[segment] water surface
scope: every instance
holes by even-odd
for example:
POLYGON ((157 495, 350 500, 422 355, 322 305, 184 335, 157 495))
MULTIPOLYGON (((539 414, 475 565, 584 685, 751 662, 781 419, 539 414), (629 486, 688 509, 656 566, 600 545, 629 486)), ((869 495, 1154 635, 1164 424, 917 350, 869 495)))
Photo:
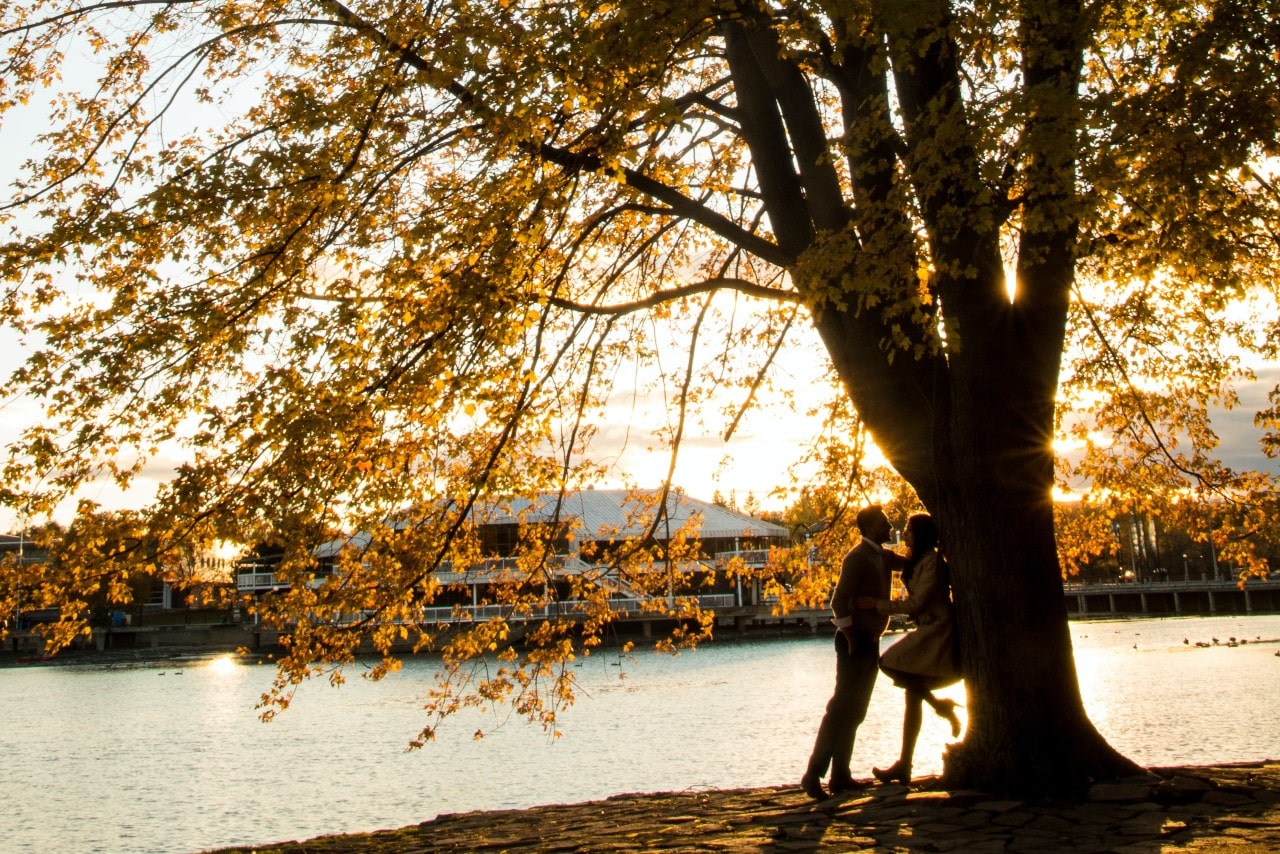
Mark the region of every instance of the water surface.
MULTIPOLYGON (((833 680, 829 637, 711 644, 675 657, 598 651, 574 668, 582 687, 577 704, 561 714, 561 739, 501 712, 470 715, 448 722, 434 745, 409 753, 405 745, 427 721, 419 708, 437 666, 430 658, 410 660, 403 671, 375 685, 355 677, 337 690, 318 683, 304 686, 290 708, 272 724, 259 723, 253 705, 272 680, 271 666, 242 666, 217 658, 129 667, 86 665, 0 669, 0 851, 186 852, 408 825, 443 813, 593 800, 624 792, 794 784, 801 772, 833 680)), ((1092 720, 1113 746, 1143 765, 1199 764, 1279 758, 1280 616, 1072 622, 1082 692, 1092 720)), ((854 749, 856 776, 897 757, 902 695, 882 677, 854 749)), ((949 731, 944 721, 927 715, 916 756, 917 774, 936 773, 949 731)), ((962 685, 940 693, 963 702, 962 685)))

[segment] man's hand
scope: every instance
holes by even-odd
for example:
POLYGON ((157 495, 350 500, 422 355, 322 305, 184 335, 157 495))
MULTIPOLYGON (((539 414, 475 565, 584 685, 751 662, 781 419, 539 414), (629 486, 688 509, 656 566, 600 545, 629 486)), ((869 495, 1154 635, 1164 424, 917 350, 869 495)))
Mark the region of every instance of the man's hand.
POLYGON ((850 627, 843 627, 838 629, 839 633, 844 639, 848 653, 852 654, 855 649, 855 635, 850 627))

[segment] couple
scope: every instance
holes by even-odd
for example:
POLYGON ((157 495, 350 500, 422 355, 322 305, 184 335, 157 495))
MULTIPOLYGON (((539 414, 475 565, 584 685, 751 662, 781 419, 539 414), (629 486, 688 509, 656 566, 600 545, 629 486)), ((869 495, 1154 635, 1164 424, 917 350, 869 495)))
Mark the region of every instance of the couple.
POLYGON ((960 675, 955 650, 949 572, 937 549, 939 537, 937 525, 928 514, 913 515, 906 526, 907 557, 881 548, 890 538, 891 526, 881 507, 873 506, 862 509, 855 518, 863 540, 845 557, 831 605, 835 616, 836 686, 821 723, 801 786, 812 798, 821 799, 828 795, 821 782, 830 766, 829 794, 836 795, 861 789, 867 785, 851 778, 850 763, 856 730, 865 717, 879 667, 907 692, 900 760, 888 769, 872 769, 880 781, 909 783, 916 739, 922 723, 922 704, 927 702, 937 714, 950 722, 953 736, 959 736, 960 726, 953 701, 935 697, 931 690, 958 682, 960 675), (909 614, 919 626, 880 656, 879 641, 891 613, 909 614), (909 596, 897 601, 890 600, 891 572, 900 569, 909 596))

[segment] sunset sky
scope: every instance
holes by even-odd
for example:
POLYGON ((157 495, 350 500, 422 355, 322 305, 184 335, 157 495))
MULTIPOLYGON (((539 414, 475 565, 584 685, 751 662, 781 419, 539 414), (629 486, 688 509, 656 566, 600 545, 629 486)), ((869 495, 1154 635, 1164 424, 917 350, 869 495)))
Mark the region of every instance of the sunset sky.
MULTIPOLYGON (((820 427, 818 421, 769 401, 765 394, 765 400, 745 417, 729 443, 722 438, 729 419, 717 407, 688 425, 675 481, 690 494, 708 500, 717 490, 727 497, 732 492, 740 503, 751 493, 768 509, 786 503, 767 498, 772 489, 788 482, 788 468, 820 427)), ((605 417, 599 424, 592 457, 613 464, 616 476, 601 487, 657 485, 667 472, 670 457, 658 450, 651 432, 674 417, 672 405, 658 397, 637 398, 633 390, 616 387, 605 417)), ((1280 475, 1280 462, 1266 459, 1257 444, 1262 432, 1253 423, 1254 413, 1267 405, 1267 393, 1280 382, 1280 365, 1260 367, 1258 381, 1239 388, 1241 406, 1218 414, 1214 421, 1221 443, 1218 455, 1226 465, 1242 470, 1255 469, 1280 475)), ((82 495, 109 508, 138 505, 152 495, 157 484, 167 478, 180 458, 178 449, 165 449, 148 465, 132 495, 124 496, 107 483, 82 495)), ((782 359, 772 376, 778 384, 797 390, 815 387, 822 374, 812 355, 814 349, 806 349, 801 355, 782 359)), ((24 424, 36 423, 42 416, 32 401, 21 397, 0 402, 0 434, 7 446, 24 424)), ((43 106, 34 103, 5 117, 5 139, 31 139, 46 126, 43 106)), ((0 372, 7 375, 27 354, 20 338, 10 329, 0 327, 0 372)), ((0 184, 9 185, 24 157, 12 156, 20 146, 0 162, 0 184)), ((88 65, 74 55, 68 59, 67 76, 87 75, 88 65)), ((20 523, 13 514, 0 511, 0 528, 11 529, 20 523)), ((827 392, 818 388, 811 397, 815 401, 827 392)), ((182 118, 166 115, 169 123, 182 118)), ((807 348, 815 348, 815 342, 808 339, 807 348)), ((798 334, 805 345, 805 333, 798 334)))
MULTIPOLYGON (((695 497, 709 499, 717 490, 727 497, 733 492, 740 504, 752 493, 765 508, 777 508, 786 503, 767 498, 772 489, 788 482, 788 469, 820 426, 815 420, 766 400, 764 408, 756 408, 743 420, 736 434, 726 443, 722 437, 727 422, 722 415, 706 415, 691 422, 679 460, 676 484, 695 497)), ((668 470, 669 456, 657 450, 650 431, 669 416, 662 399, 636 397, 628 390, 617 388, 599 428, 593 455, 597 460, 612 463, 617 475, 599 486, 656 486, 668 470)), ((1261 369, 1258 380, 1240 388, 1241 405, 1232 411, 1220 411, 1213 420, 1221 441, 1219 456, 1226 465, 1243 470, 1254 469, 1280 475, 1280 461, 1266 459, 1258 446, 1261 430, 1252 424, 1255 412, 1267 405, 1267 394, 1280 380, 1280 365, 1261 369)), ((108 508, 139 507, 170 474, 180 459, 177 448, 164 451, 147 466, 132 494, 126 496, 107 483, 81 495, 108 508)), ((6 400, 0 410, 0 434, 8 446, 21 426, 39 418, 39 410, 30 399, 6 400)), ((0 331, 0 350, 6 375, 24 353, 16 335, 8 329, 0 331)), ((0 529, 13 530, 19 522, 11 513, 0 516, 0 529)), ((802 382, 806 379, 790 374, 781 379, 802 382)))

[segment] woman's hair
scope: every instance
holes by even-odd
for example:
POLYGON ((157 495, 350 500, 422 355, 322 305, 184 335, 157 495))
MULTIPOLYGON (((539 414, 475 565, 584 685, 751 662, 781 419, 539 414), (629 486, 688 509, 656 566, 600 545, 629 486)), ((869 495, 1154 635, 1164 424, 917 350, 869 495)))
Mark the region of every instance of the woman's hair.
POLYGON ((937 548, 939 541, 939 528, 934 519, 928 514, 914 514, 908 520, 906 528, 912 535, 912 543, 906 566, 901 573, 904 583, 908 582, 914 572, 915 567, 925 555, 930 553, 937 548))

